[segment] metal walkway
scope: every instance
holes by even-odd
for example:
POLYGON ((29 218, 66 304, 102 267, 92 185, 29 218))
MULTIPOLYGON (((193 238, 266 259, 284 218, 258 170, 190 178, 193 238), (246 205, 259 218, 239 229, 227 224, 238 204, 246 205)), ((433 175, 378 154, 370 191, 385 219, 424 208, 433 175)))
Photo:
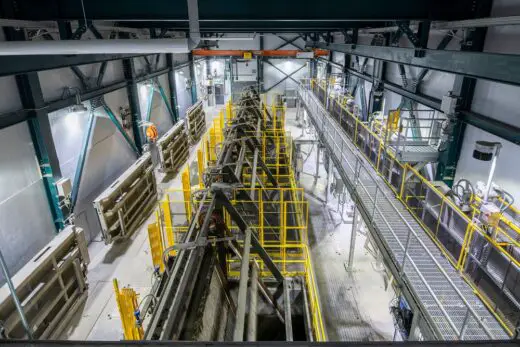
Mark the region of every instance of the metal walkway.
POLYGON ((336 122, 325 109, 313 92, 303 86, 299 86, 298 95, 323 143, 328 149, 336 167, 385 258, 385 261, 401 285, 404 295, 421 314, 426 321, 430 333, 421 325, 421 333, 429 338, 448 340, 467 340, 508 339, 509 337, 495 318, 473 292, 470 286, 464 281, 413 217, 365 159, 336 122))

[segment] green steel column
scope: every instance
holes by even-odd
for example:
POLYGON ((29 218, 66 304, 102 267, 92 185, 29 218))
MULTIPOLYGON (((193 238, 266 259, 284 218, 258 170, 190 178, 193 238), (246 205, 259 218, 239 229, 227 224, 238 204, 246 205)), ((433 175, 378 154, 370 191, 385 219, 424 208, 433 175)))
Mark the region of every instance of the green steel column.
MULTIPOLYGON (((466 125, 461 119, 459 113, 461 111, 470 110, 477 79, 456 75, 452 93, 460 98, 457 106, 456 115, 450 119, 453 130, 447 147, 439 156, 436 179, 444 181, 450 188, 453 185, 458 161, 460 156, 466 125)), ((461 51, 467 51, 480 52, 484 49, 484 44, 487 28, 483 27, 470 30, 467 35, 466 40, 461 46, 461 51)), ((492 0, 484 0, 474 10, 473 16, 476 18, 487 17, 491 14, 492 0)))
POLYGON ((60 208, 58 194, 55 182, 55 176, 61 176, 59 164, 55 149, 48 115, 44 107, 45 103, 43 97, 37 73, 28 73, 30 74, 17 75, 16 80, 21 100, 24 108, 29 109, 31 118, 28 120, 28 124, 36 156, 40 169, 51 214, 57 231, 60 231, 64 226, 64 219, 63 214, 60 208), (50 153, 52 153, 52 161, 50 153))
POLYGON ((129 101, 129 106, 131 114, 132 124, 132 129, 134 137, 134 141, 138 151, 139 155, 142 153, 143 140, 144 136, 143 132, 138 123, 142 120, 141 115, 139 101, 137 86, 135 79, 135 71, 134 62, 132 58, 124 59, 123 62, 124 76, 128 83, 127 88, 127 93, 129 101))
POLYGON ((174 124, 178 122, 179 117, 178 112, 178 105, 176 91, 176 85, 174 65, 173 54, 166 54, 167 64, 168 68, 170 69, 168 73, 168 80, 170 91, 170 103, 172 115, 173 119, 172 119, 174 124))

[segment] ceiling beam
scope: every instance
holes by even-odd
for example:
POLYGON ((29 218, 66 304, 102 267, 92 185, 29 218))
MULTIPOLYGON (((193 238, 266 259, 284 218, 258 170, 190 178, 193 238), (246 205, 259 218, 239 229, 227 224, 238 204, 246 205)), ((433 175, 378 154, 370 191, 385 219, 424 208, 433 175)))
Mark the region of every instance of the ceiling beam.
POLYGON ((405 48, 382 46, 374 46, 334 43, 328 44, 321 42, 307 41, 306 46, 334 51, 401 64, 420 67, 457 74, 479 79, 489 80, 495 82, 516 85, 520 85, 520 55, 514 55, 491 53, 434 50, 426 49, 405 48))
POLYGON ((4 76, 20 74, 68 67, 72 66, 89 64, 122 59, 136 57, 141 55, 123 54, 90 54, 86 55, 50 55, 4 56, 0 56, 0 76, 4 76))

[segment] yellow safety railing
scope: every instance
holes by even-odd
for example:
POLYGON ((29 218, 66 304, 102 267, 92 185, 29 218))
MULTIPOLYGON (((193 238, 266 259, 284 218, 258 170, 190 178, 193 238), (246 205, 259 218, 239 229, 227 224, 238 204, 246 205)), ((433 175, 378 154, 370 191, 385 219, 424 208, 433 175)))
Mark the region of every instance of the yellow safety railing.
MULTIPOLYGON (((264 161, 276 180, 279 187, 274 188, 270 183, 266 174, 261 169, 257 170, 257 180, 260 180, 265 188, 237 188, 232 191, 230 202, 244 206, 255 204, 259 209, 250 209, 258 213, 245 216, 256 235, 284 276, 300 276, 304 279, 307 291, 312 319, 313 332, 317 341, 325 341, 325 334, 311 259, 307 244, 308 240, 307 234, 309 213, 308 203, 305 199, 303 189, 297 186, 291 163, 292 159, 291 155, 292 141, 285 130, 285 108, 268 105, 264 102, 262 106, 263 123, 269 127, 260 133, 259 141, 261 145, 260 158, 264 161), (240 190, 245 190, 254 197, 253 201, 242 201, 238 198, 240 190), (274 144, 275 153, 268 153, 266 149, 274 144), (273 219, 279 221, 274 225, 270 225, 265 221, 273 219), (272 122, 268 120, 268 113, 272 118, 272 122), (274 198, 267 200, 266 194, 274 198)), ((181 173, 182 181, 182 189, 166 189, 164 198, 159 202, 156 220, 149 228, 150 241, 153 261, 155 266, 163 266, 162 254, 166 248, 182 238, 182 234, 187 232, 189 223, 196 208, 193 196, 196 196, 195 190, 205 188, 202 179, 205 170, 216 162, 224 136, 225 129, 234 117, 239 107, 229 102, 214 120, 202 139, 202 146, 197 152, 197 161, 198 181, 192 184, 188 168, 181 173)), ((228 256, 228 276, 239 276, 240 261, 228 256)), ((252 172, 250 166, 245 166, 242 175, 244 187, 251 187, 252 172)), ((261 277, 273 276, 261 259, 252 254, 251 258, 259 263, 261 277)), ((224 211, 224 220, 231 234, 239 234, 237 227, 232 221, 228 213, 224 211)), ((253 136, 258 134, 245 134, 253 136)))
MULTIPOLYGON (((330 107, 337 107, 341 110, 339 118, 333 115, 352 142, 383 180, 391 189, 454 267, 460 271, 461 275, 472 288, 509 334, 512 335, 514 326, 495 305, 493 305, 482 289, 477 285, 469 274, 465 273, 471 244, 477 234, 484 238, 496 250, 517 266, 520 264, 507 250, 505 246, 496 242, 496 239, 489 235, 478 225, 473 221, 475 216, 475 207, 469 216, 462 211, 456 204, 416 170, 407 163, 401 163, 396 157, 393 149, 385 141, 385 135, 386 127, 371 129, 367 123, 360 120, 346 108, 343 101, 336 97, 330 97, 329 102, 330 107), (448 206, 466 227, 464 234, 460 236, 461 246, 448 248, 440 241, 442 229, 440 218, 447 210, 448 206), (435 214, 440 217, 430 221, 425 221, 423 215, 427 191, 431 199, 436 199, 439 209, 435 214)), ((312 89, 324 103, 325 98, 329 97, 324 89, 324 83, 311 80, 310 84, 312 89)), ((506 233, 500 227, 496 232, 505 237, 506 233)), ((515 240, 515 245, 519 243, 515 240)))
POLYGON ((132 288, 125 288, 119 289, 119 285, 117 279, 113 279, 113 283, 115 296, 123 327, 124 337, 127 340, 141 340, 145 334, 140 320, 140 314, 137 299, 138 295, 132 288))

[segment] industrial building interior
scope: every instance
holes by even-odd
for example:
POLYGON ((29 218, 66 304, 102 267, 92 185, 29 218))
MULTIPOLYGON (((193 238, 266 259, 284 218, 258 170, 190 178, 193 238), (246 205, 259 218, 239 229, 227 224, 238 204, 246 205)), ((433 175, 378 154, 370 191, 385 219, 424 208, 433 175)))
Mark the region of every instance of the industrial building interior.
POLYGON ((331 0, 324 3, 304 1, 198 1, 0 0, 0 345, 29 346, 211 345, 315 345, 329 341, 342 345, 420 344, 489 346, 518 345, 520 329, 520 122, 520 4, 514 0, 331 0))

